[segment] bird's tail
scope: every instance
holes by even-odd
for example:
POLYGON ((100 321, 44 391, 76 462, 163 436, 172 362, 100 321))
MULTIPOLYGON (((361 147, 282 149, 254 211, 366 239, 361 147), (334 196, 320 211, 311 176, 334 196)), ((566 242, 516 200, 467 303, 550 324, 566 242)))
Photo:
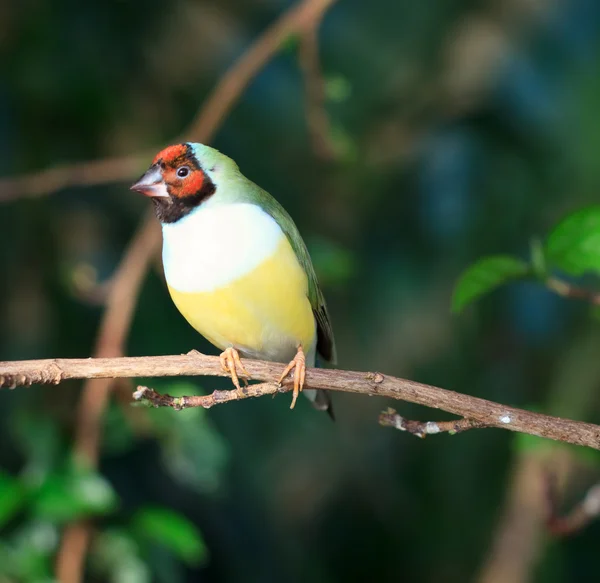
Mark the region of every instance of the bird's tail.
MULTIPOLYGON (((308 398, 316 409, 320 411, 326 411, 331 419, 335 420, 331 396, 329 391, 312 389, 305 389, 303 392, 308 398)), ((317 368, 323 368, 323 364, 318 354, 314 356, 314 366, 317 368)))
POLYGON ((335 419, 330 392, 325 390, 305 389, 303 392, 309 399, 317 410, 326 411, 332 420, 336 420, 335 419))

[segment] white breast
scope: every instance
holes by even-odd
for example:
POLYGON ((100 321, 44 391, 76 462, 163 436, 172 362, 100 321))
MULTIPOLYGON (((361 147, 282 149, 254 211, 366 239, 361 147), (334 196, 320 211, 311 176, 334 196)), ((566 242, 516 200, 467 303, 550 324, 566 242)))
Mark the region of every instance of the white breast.
POLYGON ((171 224, 163 224, 163 261, 166 279, 169 285, 179 291, 186 292, 213 291, 248 273, 273 254, 284 234, 274 219, 256 205, 242 203, 221 205, 202 205, 181 220, 171 224))

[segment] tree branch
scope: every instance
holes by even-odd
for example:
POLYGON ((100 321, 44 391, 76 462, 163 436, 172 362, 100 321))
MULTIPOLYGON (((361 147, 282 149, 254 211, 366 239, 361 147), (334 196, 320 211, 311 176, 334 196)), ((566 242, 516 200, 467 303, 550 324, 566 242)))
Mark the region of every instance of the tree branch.
POLYGON ((548 277, 545 282, 546 287, 558 295, 565 298, 585 301, 595 306, 600 306, 600 293, 576 286, 570 283, 555 277, 548 277))
MULTIPOLYGON (((546 460, 542 459, 536 452, 526 451, 518 455, 513 466, 500 520, 495 530, 491 545, 480 571, 473 580, 479 583, 528 583, 531 579, 531 574, 541 553, 541 542, 545 517, 545 505, 541 477, 545 469, 546 460)), ((559 461, 555 457, 554 462, 559 461)))
POLYGON ((325 83, 322 72, 319 57, 318 30, 323 13, 307 26, 301 34, 298 55, 300 67, 303 73, 305 92, 305 105, 308 128, 313 146, 316 155, 324 160, 334 160, 336 156, 336 149, 331 136, 331 128, 325 105, 325 83))
POLYGON ((428 422, 416 421, 407 419, 400 415, 393 408, 389 408, 382 412, 379 417, 379 424, 385 427, 392 427, 401 431, 405 431, 420 438, 424 438, 428 435, 432 435, 446 432, 452 435, 466 431, 470 429, 484 428, 491 426, 484 422, 469 418, 464 418, 448 421, 426 421, 428 422))
POLYGON ((600 515, 600 483, 591 487, 583 498, 569 513, 562 515, 559 510, 559 490, 557 487, 557 476, 548 472, 546 476, 546 495, 548 510, 548 514, 546 524, 550 533, 555 536, 569 536, 581 530, 600 515))
POLYGON ((155 152, 145 152, 122 157, 115 157, 61 165, 37 171, 19 176, 0 179, 0 203, 7 202, 24 197, 36 198, 70 187, 81 186, 91 186, 114 183, 131 179, 141 173, 147 164, 148 159, 152 158, 155 152))
POLYGON ((186 133, 188 139, 203 142, 208 141, 206 136, 212 136, 223 122, 224 118, 248 84, 281 47, 286 40, 292 35, 318 26, 324 14, 337 0, 305 0, 295 5, 268 29, 261 37, 222 78, 211 97, 195 117, 186 133))
MULTIPOLYGON (((560 486, 560 496, 564 495, 565 485, 578 474, 580 466, 576 452, 569 448, 559 447, 525 447, 516 449, 509 473, 509 482, 504 503, 489 551, 475 580, 479 583, 529 583, 537 564, 548 550, 548 519, 552 512, 548 500, 546 477, 551 471, 555 486, 560 486)), ((554 372, 554 378, 549 387, 542 407, 551 414, 562 414, 574 418, 583 417, 596 406, 598 379, 600 375, 600 360, 596 357, 600 336, 600 331, 593 326, 578 335, 572 342, 572 346, 562 356, 554 372)))
MULTIPOLYGON (((540 436, 563 442, 600 449, 600 426, 536 413, 408 380, 387 376, 379 373, 338 370, 309 369, 306 378, 306 387, 392 398, 443 410, 469 420, 465 425, 493 427, 540 436)), ((0 363, 0 386, 12 387, 28 385, 35 383, 57 383, 67 379, 89 378, 93 379, 110 378, 183 376, 211 375, 216 376, 229 376, 222 369, 218 358, 193 351, 186 355, 170 356, 16 361, 0 363)), ((272 384, 280 377, 281 364, 263 361, 245 360, 245 365, 253 379, 271 383, 256 386, 247 390, 245 396, 251 397, 274 393, 276 389, 272 384)), ((220 395, 212 396, 212 401, 200 400, 198 404, 224 402, 220 395)), ((232 396, 227 400, 240 398, 232 396)))
MULTIPOLYGON (((106 307, 93 353, 99 357, 114 357, 122 354, 125 340, 132 319, 140 288, 150 262, 158 246, 160 234, 154 217, 148 214, 126 251, 111 281, 106 307)), ((74 454, 78 460, 96 467, 100 447, 102 420, 109 400, 112 378, 103 378, 81 377, 89 379, 84 386, 77 410, 74 444, 74 454)), ((78 583, 82 578, 83 564, 91 533, 87 522, 78 522, 67 526, 57 558, 57 579, 64 583, 78 583)), ((46 370, 46 382, 57 382, 58 369, 46 370), (48 378, 48 374, 56 376, 48 378)))
POLYGON ((134 400, 155 407, 169 407, 179 411, 187 408, 202 407, 206 409, 210 408, 215 405, 247 398, 258 397, 268 395, 273 395, 279 392, 287 392, 291 387, 285 385, 280 387, 276 382, 270 383, 261 383, 247 386, 243 390, 243 396, 239 394, 236 390, 229 390, 215 391, 208 395, 198 395, 174 397, 167 394, 161 394, 151 388, 144 386, 139 386, 133 395, 134 400))

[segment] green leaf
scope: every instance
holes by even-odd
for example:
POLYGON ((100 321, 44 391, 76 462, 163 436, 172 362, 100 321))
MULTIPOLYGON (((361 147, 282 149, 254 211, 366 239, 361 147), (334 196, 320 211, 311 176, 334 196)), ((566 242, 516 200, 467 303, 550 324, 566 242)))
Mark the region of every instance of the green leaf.
POLYGON ((199 532, 193 524, 183 516, 168 509, 159 507, 146 507, 138 512, 133 519, 133 527, 138 536, 165 546, 188 564, 193 565, 199 564, 206 559, 207 551, 203 540, 199 532))
POLYGON ((591 206, 569 215, 556 226, 549 236, 546 242, 546 257, 553 265, 573 276, 578 276, 588 272, 600 273, 600 206, 591 206))
POLYGON ((15 440, 24 455, 26 464, 21 474, 22 482, 29 487, 35 487, 40 485, 58 462, 61 448, 58 425, 56 421, 47 415, 43 416, 39 412, 22 409, 11 417, 11 430, 15 440))
POLYGON ((35 516, 54 521, 68 521, 78 517, 81 511, 74 502, 67 480, 63 476, 57 475, 50 475, 40 489, 36 497, 32 508, 35 516))
POLYGON ((510 256, 490 256, 482 259, 472 265, 464 272, 456 285, 452 301, 452 311, 459 314, 466 306, 487 293, 492 291, 501 285, 515 279, 521 278, 529 273, 529 266, 525 262, 510 256))
MULTIPOLYGON (((148 416, 153 422, 161 450, 161 461, 169 472, 178 482, 201 492, 213 492, 218 489, 221 475, 229 457, 228 445, 214 426, 205 410, 199 407, 178 411, 162 408, 148 410, 148 416)), ((160 384, 160 391, 176 396, 199 394, 198 387, 192 383, 183 381, 160 384)))
POLYGON ((280 46, 280 52, 284 54, 288 53, 291 54, 295 54, 298 49, 300 42, 300 36, 297 34, 289 34, 283 41, 280 46))
POLYGON ((338 103, 346 101, 351 97, 352 91, 352 86, 349 80, 345 76, 339 75, 333 75, 326 78, 324 88, 326 99, 333 102, 338 103))
MULTIPOLYGON (((15 576, 16 570, 14 552, 7 544, 0 540, 0 575, 15 576)), ((1 578, 0 581, 4 581, 1 578)))
MULTIPOLYGON (((52 579, 52 559, 56 551, 59 540, 59 533, 52 524, 36 521, 23 524, 10 538, 7 542, 1 541, 0 546, 0 575, 7 575, 10 581, 17 581, 41 583, 51 583, 52 579)), ((1 576, 0 581, 4 581, 1 576)))
POLYGON ((37 493, 33 505, 33 511, 38 516, 53 521, 61 522, 94 515, 105 514, 114 509, 117 504, 117 497, 108 481, 100 475, 88 469, 74 466, 65 472, 53 474, 46 480, 37 493))
POLYGON ((91 566, 94 571, 102 575, 112 583, 149 583, 152 579, 150 570, 141 558, 139 546, 127 532, 119 529, 109 529, 101 533, 95 540, 91 552, 91 566))
POLYGON ((530 244, 531 260, 532 271, 536 277, 542 280, 544 280, 549 276, 544 246, 541 240, 537 237, 532 239, 530 244))
POLYGON ((105 415, 105 421, 104 438, 102 444, 102 451, 111 455, 122 455, 131 450, 135 442, 135 436, 131 425, 126 418, 122 407, 115 403, 111 403, 105 415))
POLYGON ((21 509, 25 501, 26 495, 25 490, 17 479, 5 473, 0 473, 0 528, 5 524, 21 509))
POLYGON ((110 483, 101 475, 91 470, 81 468, 77 468, 73 474, 73 480, 71 484, 71 489, 75 498, 86 514, 104 514, 114 509, 118 503, 118 499, 110 483))
POLYGON ((355 139, 342 125, 332 123, 331 125, 329 137, 333 147, 337 159, 347 164, 355 163, 359 157, 359 148, 355 139))

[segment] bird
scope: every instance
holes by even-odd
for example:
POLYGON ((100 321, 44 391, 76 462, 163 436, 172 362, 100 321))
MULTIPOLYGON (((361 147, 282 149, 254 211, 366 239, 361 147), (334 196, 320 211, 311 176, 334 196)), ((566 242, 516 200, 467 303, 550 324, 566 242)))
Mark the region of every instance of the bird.
MULTIPOLYGON (((221 351, 220 362, 223 369, 229 375, 238 393, 243 394, 239 379, 250 379, 241 358, 266 360, 286 364, 279 380, 279 387, 293 371, 293 395, 290 408, 294 407, 305 382, 306 368, 336 362, 336 349, 330 316, 307 248, 292 218, 275 198, 243 175, 233 160, 210 146, 199 143, 188 142, 168 146, 157 154, 146 172, 130 188, 149 197, 162 228, 163 241, 162 255, 165 278, 170 296, 178 310, 192 327, 221 351)), ((304 393, 318 410, 327 411, 333 419, 331 400, 327 391, 306 389, 304 393)))

